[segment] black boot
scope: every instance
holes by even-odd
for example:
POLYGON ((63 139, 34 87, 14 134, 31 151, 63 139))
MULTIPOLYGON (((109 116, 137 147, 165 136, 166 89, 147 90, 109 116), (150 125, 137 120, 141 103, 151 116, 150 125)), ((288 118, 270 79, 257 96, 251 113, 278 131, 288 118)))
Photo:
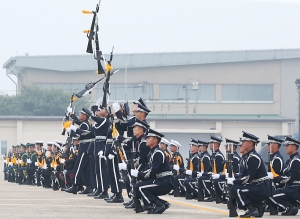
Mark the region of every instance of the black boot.
POLYGON ((133 203, 133 199, 132 199, 129 201, 122 204, 125 206, 127 206, 132 204, 133 203))
POLYGON ((101 199, 108 198, 109 197, 107 191, 106 192, 102 192, 100 195, 96 196, 94 196, 94 199, 101 199))
POLYGON ((74 184, 75 185, 71 185, 73 186, 65 190, 66 192, 70 193, 77 194, 77 192, 78 186, 74 184))
POLYGON ((55 191, 59 190, 59 186, 57 182, 54 182, 53 185, 53 190, 55 191))
POLYGON ((192 200, 193 199, 193 195, 188 191, 186 191, 186 197, 185 195, 186 200, 192 200))
POLYGON ((298 211, 298 207, 294 206, 291 206, 287 207, 286 211, 281 214, 283 216, 292 216, 297 215, 298 211))
POLYGON ((214 202, 215 200, 215 196, 213 193, 209 198, 204 201, 207 202, 214 202))
POLYGON ((124 201, 122 194, 123 193, 116 193, 114 197, 111 199, 106 200, 107 203, 123 203, 124 201))
POLYGON ((156 199, 154 202, 155 207, 154 207, 153 211, 150 211, 146 214, 162 214, 166 209, 164 204, 160 201, 158 200, 160 199, 156 199))
POLYGON ((91 186, 88 186, 84 189, 86 190, 82 190, 84 191, 77 193, 80 194, 88 194, 92 192, 92 190, 91 186))
POLYGON ((270 203, 268 207, 269 207, 270 216, 271 215, 278 215, 278 213, 277 206, 275 204, 271 203, 271 205, 270 203))
POLYGON ((85 188, 81 185, 77 187, 77 192, 83 191, 84 189, 85 188))
POLYGON ((258 210, 259 215, 256 217, 263 217, 265 208, 266 208, 266 205, 262 203, 254 203, 253 206, 254 204, 254 208, 255 206, 258 210))
POLYGON ((162 202, 164 205, 167 210, 171 205, 170 203, 162 199, 158 198, 160 202, 162 202))
POLYGON ((180 194, 178 189, 175 189, 174 192, 174 197, 180 197, 180 194))
POLYGON ((259 216, 258 209, 256 208, 251 204, 250 203, 247 207, 247 209, 248 209, 244 215, 240 215, 241 218, 258 217, 259 216))
POLYGON ((114 192, 113 195, 107 198, 104 198, 105 202, 106 201, 110 199, 113 199, 116 195, 114 192))
POLYGON ((98 196, 102 193, 97 189, 96 188, 93 192, 88 194, 87 196, 91 197, 98 196))
POLYGON ((134 209, 135 207, 134 199, 133 199, 131 204, 125 205, 125 208, 128 209, 134 209))
POLYGON ((143 208, 145 212, 146 211, 153 211, 154 207, 153 204, 144 204, 143 208))

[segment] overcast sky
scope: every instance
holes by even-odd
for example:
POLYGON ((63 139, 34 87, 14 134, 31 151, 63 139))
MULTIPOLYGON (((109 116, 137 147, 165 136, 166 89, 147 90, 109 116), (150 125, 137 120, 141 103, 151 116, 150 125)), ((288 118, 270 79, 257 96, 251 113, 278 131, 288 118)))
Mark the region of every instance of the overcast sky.
MULTIPOLYGON (((300 0, 102 0, 99 13, 100 31, 100 46, 104 53, 109 53, 113 44, 115 47, 115 53, 194 51, 268 49, 293 48, 300 48, 300 0)), ((0 29, 1 33, 0 48, 0 62, 1 66, 12 56, 23 56, 26 52, 30 55, 85 54, 87 39, 83 33, 83 29, 89 29, 92 17, 91 15, 83 15, 80 10, 85 9, 94 10, 98 0, 11 0, 1 1, 0 14, 0 29)), ((15 90, 15 85, 5 76, 5 69, 0 68, 0 91, 15 90)))

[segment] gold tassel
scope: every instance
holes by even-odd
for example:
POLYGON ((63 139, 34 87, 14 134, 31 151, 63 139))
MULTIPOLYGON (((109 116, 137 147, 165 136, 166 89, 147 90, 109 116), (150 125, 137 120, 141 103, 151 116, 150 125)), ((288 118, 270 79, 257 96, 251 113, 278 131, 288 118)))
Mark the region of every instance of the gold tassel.
POLYGON ((112 71, 113 67, 107 63, 106 63, 105 67, 106 65, 106 70, 107 72, 112 71))
POLYGON ((201 172, 204 172, 204 165, 202 161, 201 164, 201 172))
POLYGON ((274 178, 278 177, 279 176, 274 170, 272 167, 271 163, 270 165, 270 169, 272 173, 274 178))
POLYGON ((191 168, 189 168, 192 172, 194 169, 193 164, 191 160, 190 159, 190 164, 189 167, 191 168))
POLYGON ((214 163, 213 174, 216 174, 217 173, 216 166, 216 161, 214 159, 214 163))
POLYGON ((70 127, 72 123, 72 121, 67 121, 63 123, 63 128, 66 129, 70 127))

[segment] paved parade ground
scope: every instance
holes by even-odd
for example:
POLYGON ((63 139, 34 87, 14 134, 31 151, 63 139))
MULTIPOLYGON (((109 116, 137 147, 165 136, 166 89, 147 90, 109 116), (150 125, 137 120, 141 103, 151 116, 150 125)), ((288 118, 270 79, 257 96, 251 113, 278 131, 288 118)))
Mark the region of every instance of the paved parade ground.
MULTIPOLYGON (((217 205, 214 203, 199 203, 195 200, 186 200, 183 198, 175 198, 171 195, 162 197, 173 205, 161 215, 147 215, 147 212, 136 214, 133 210, 125 209, 122 204, 109 204, 102 200, 95 200, 85 195, 75 195, 59 191, 54 191, 51 189, 46 189, 39 187, 24 185, 19 185, 15 183, 10 183, 4 181, 3 172, 3 158, 1 158, 0 185, 0 219, 5 218, 16 218, 20 219, 27 218, 57 218, 55 219, 64 218, 140 218, 180 218, 219 218, 217 219, 228 218, 228 212, 224 204, 217 205)), ((277 218, 276 216, 269 217, 268 212, 263 218, 277 218)))

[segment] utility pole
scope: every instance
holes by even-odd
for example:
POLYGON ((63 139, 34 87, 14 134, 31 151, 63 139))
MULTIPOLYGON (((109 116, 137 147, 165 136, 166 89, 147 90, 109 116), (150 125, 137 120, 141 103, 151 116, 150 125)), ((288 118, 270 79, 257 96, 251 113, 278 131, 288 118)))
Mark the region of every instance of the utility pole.
POLYGON ((297 87, 298 93, 298 141, 300 138, 300 79, 296 79, 295 83, 297 87))

